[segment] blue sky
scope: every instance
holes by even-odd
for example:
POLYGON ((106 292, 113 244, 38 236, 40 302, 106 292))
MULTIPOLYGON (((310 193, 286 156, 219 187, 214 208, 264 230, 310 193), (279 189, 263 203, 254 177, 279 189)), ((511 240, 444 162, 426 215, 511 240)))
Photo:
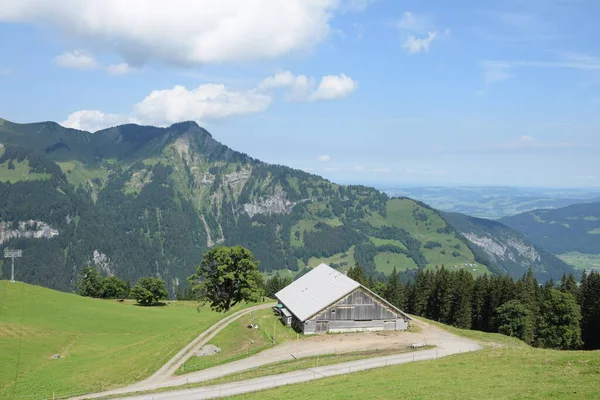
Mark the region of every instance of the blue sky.
POLYGON ((600 186, 600 170, 596 155, 600 149, 600 24, 600 3, 590 0, 421 1, 375 0, 250 0, 190 1, 116 0, 3 0, 0 10, 0 117, 17 122, 52 120, 74 128, 93 130, 127 122, 166 125, 182 120, 194 120, 207 128, 219 141, 262 160, 304 169, 337 181, 407 185, 497 185, 583 187, 600 186))

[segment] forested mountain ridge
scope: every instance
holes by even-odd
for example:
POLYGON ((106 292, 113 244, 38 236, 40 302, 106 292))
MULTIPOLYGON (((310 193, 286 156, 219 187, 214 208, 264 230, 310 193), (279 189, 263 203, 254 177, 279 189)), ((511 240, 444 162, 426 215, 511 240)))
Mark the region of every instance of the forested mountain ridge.
MULTIPOLYGON (((172 294, 196 268, 203 253, 216 244, 245 246, 253 251, 265 272, 285 269, 296 271, 323 261, 343 269, 359 261, 368 273, 388 273, 395 267, 399 269, 427 268, 437 265, 459 268, 466 266, 478 273, 487 272, 485 256, 476 260, 467 240, 444 221, 437 211, 407 198, 393 199, 370 187, 337 185, 318 176, 283 166, 266 164, 222 145, 194 122, 184 122, 165 128, 124 125, 92 133, 65 128, 55 123, 17 124, 0 120, 0 231, 0 246, 24 248, 24 257, 18 262, 21 280, 62 290, 70 290, 79 272, 87 265, 95 265, 106 274, 114 274, 132 282, 144 275, 155 274, 164 278, 172 294)), ((499 263, 491 265, 495 273, 510 272, 520 276, 524 271, 513 271, 499 263)), ((8 263, 2 262, 2 277, 6 278, 8 263)), ((548 276, 544 268, 536 268, 542 278, 548 276)))
POLYGON ((594 202, 572 205, 554 210, 536 210, 501 219, 502 223, 522 233, 531 241, 545 248, 555 254, 562 254, 572 252, 578 252, 586 254, 600 254, 600 202, 594 202))
POLYGON ((540 275, 542 271, 549 277, 554 277, 570 269, 566 263, 551 254, 543 248, 528 241, 524 235, 496 221, 472 217, 463 214, 453 213, 441 213, 444 219, 451 225, 468 241, 468 245, 477 260, 486 264, 491 269, 497 271, 503 269, 513 276, 517 276, 521 271, 530 267, 540 275))

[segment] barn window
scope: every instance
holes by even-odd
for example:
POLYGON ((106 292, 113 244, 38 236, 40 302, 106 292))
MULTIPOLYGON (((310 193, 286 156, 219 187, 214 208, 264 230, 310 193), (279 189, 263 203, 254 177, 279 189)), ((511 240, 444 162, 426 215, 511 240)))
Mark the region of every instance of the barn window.
POLYGON ((337 311, 334 309, 332 309, 331 312, 334 313, 337 311))

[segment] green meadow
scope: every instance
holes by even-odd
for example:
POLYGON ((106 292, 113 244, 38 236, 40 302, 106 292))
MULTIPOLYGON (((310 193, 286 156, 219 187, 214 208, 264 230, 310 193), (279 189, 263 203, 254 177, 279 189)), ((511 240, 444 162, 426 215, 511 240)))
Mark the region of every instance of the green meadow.
POLYGON ((382 368, 314 381, 305 384, 291 385, 266 391, 234 397, 238 399, 302 399, 307 398, 332 400, 353 398, 360 399, 477 399, 600 399, 600 351, 561 351, 532 348, 514 339, 497 334, 488 334, 480 332, 466 331, 445 327, 452 332, 481 341, 486 347, 480 351, 453 355, 441 359, 382 368))
MULTIPOLYGON (((53 394, 58 397, 94 392, 125 385, 149 376, 198 335, 225 316, 206 308, 198 312, 196 302, 177 302, 155 307, 139 307, 132 301, 123 302, 86 298, 26 284, 0 281, 0 398, 51 398, 53 394), (61 355, 57 360, 52 355, 61 355)), ((232 312, 244 307, 239 305, 232 312)))
POLYGON ((208 343, 220 348, 222 352, 208 356, 192 357, 175 373, 179 375, 200 370, 235 361, 242 359, 287 341, 297 339, 297 334, 290 328, 282 325, 278 318, 271 309, 265 309, 247 314, 234 321, 220 332, 208 343), (248 324, 257 324, 259 329, 249 329, 248 324))

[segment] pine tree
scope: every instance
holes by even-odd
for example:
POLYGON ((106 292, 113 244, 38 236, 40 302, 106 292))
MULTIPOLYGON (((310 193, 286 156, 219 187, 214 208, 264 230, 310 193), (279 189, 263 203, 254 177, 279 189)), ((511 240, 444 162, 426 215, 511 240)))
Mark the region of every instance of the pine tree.
POLYGON ((368 279, 362 267, 359 263, 356 263, 354 267, 349 269, 347 276, 352 279, 361 284, 364 286, 368 287, 369 285, 368 279))
POLYGON ((451 295, 451 300, 450 313, 448 322, 457 327, 465 329, 471 329, 472 306, 471 303, 472 299, 474 282, 472 274, 467 271, 462 270, 453 274, 454 276, 453 281, 454 285, 451 295))
POLYGON ((426 316, 431 319, 445 323, 449 323, 451 306, 451 299, 453 287, 453 276, 442 266, 435 275, 434 289, 429 299, 427 306, 426 316))
POLYGON ((399 278, 396 268, 394 267, 393 271, 389 277, 388 280, 385 291, 385 299, 395 306, 400 309, 404 309, 405 305, 404 290, 403 286, 399 278))
POLYGON ((471 308, 472 306, 472 318, 471 327, 472 329, 486 331, 487 327, 484 322, 485 307, 489 281, 487 275, 483 275, 478 277, 475 281, 472 293, 471 308))
POLYGON ((560 291, 572 294, 575 298, 579 299, 579 291, 576 280, 573 274, 574 273, 570 273, 567 278, 566 274, 563 274, 559 286, 560 291))
POLYGON ((580 289, 580 298, 582 317, 582 337, 585 349, 600 349, 600 273, 592 271, 588 274, 584 274, 580 289))

